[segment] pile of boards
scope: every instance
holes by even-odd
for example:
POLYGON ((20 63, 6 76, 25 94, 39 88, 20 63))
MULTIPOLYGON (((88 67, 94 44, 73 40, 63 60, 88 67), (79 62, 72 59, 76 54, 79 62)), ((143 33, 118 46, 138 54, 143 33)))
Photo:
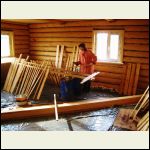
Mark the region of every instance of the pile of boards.
POLYGON ((45 61, 35 60, 29 60, 29 56, 28 55, 26 59, 22 58, 22 54, 20 54, 19 58, 15 58, 14 62, 11 63, 6 79, 3 89, 3 90, 11 93, 15 95, 24 95, 28 98, 36 99, 40 99, 46 80, 48 79, 54 84, 58 86, 60 85, 60 82, 61 78, 66 77, 64 76, 77 77, 83 79, 89 75, 90 74, 82 74, 75 70, 75 65, 74 67, 73 62, 78 60, 78 55, 79 51, 77 47, 75 45, 72 55, 68 55, 66 62, 63 62, 64 50, 64 46, 57 45, 56 52, 56 56, 55 65, 54 62, 50 59, 45 61))
POLYGON ((49 72, 49 69, 47 63, 43 61, 42 65, 31 61, 28 61, 29 57, 28 57, 25 59, 22 58, 22 54, 18 57, 20 58, 15 58, 14 62, 11 63, 6 79, 3 89, 3 90, 11 93, 15 95, 23 95, 27 97, 28 98, 34 93, 33 99, 34 98, 39 99, 40 97, 45 83, 49 72))
POLYGON ((148 86, 144 93, 141 97, 140 99, 134 108, 135 109, 120 109, 120 110, 115 120, 114 125, 115 126, 128 129, 131 130, 144 131, 148 131, 149 129, 149 86, 148 86))

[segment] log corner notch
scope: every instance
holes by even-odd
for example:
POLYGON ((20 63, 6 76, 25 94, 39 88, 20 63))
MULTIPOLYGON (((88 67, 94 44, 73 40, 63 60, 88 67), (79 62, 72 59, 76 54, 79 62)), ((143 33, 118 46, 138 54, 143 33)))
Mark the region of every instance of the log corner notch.
MULTIPOLYGON (((141 97, 141 95, 136 95, 132 96, 128 96, 112 98, 104 99, 99 99, 95 100, 95 99, 84 102, 80 101, 81 102, 74 102, 59 104, 58 107, 58 112, 60 115, 63 114, 68 114, 80 112, 87 111, 99 110, 99 109, 111 107, 123 105, 132 104, 136 104, 139 100, 141 97)), ((55 109, 54 105, 45 105, 41 106, 31 106, 24 108, 26 107, 14 108, 13 110, 9 110, 9 111, 4 109, 1 113, 1 119, 2 121, 9 120, 24 119, 36 117, 50 116, 54 116, 55 114, 55 109)))

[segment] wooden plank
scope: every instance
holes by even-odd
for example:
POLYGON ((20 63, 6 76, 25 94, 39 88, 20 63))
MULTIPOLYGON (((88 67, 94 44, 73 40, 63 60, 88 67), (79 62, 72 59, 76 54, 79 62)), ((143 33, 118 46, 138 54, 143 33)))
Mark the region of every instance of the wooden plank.
POLYGON ((18 45, 15 45, 15 49, 21 49, 19 50, 24 49, 29 49, 29 45, 28 44, 20 45, 16 44, 18 45))
POLYGON ((132 95, 134 82, 135 78, 134 80, 136 68, 136 64, 132 64, 131 67, 131 71, 129 80, 129 84, 127 93, 128 95, 132 95))
POLYGON ((123 71, 121 81, 119 94, 123 94, 123 90, 125 83, 126 74, 127 70, 127 65, 124 65, 123 67, 123 71))
POLYGON ((57 122, 58 120, 58 108, 56 98, 56 94, 54 94, 54 99, 55 111, 55 116, 57 122))
POLYGON ((14 67, 12 71, 12 73, 8 82, 7 92, 8 90, 8 93, 11 89, 13 82, 14 79, 19 65, 17 64, 21 61, 22 55, 21 53, 19 57, 15 62, 14 67))
POLYGON ((132 116, 134 115, 136 110, 139 106, 140 104, 143 100, 143 99, 148 91, 149 89, 149 85, 144 92, 136 105, 130 115, 130 117, 134 117, 132 116))
POLYGON ((60 47, 61 46, 57 45, 56 52, 56 58, 55 63, 56 69, 58 67, 59 57, 59 51, 60 47))
POLYGON ((10 93, 13 93, 16 86, 21 75, 24 68, 23 67, 23 66, 28 59, 30 57, 28 56, 25 61, 24 59, 20 64, 17 71, 16 75, 14 79, 13 84, 10 90, 10 93))
POLYGON ((47 78, 50 70, 48 69, 47 69, 42 83, 37 96, 37 100, 39 100, 42 92, 47 78))
MULTIPOLYGON (((138 102, 141 96, 142 95, 137 95, 135 96, 129 96, 112 98, 104 99, 91 100, 84 102, 86 101, 76 102, 72 102, 61 104, 58 105, 58 112, 59 114, 63 114, 67 113, 67 114, 71 113, 87 111, 98 110, 104 108, 115 106, 118 106, 128 104, 134 104, 138 102)), ((54 116, 54 105, 45 105, 43 106, 34 106, 26 108, 17 108, 13 110, 3 110, 1 113, 1 119, 2 121, 9 120, 23 119, 28 118, 46 116, 54 116)))
POLYGON ((136 66, 135 79, 134 80, 133 91, 133 95, 136 95, 137 87, 139 79, 140 67, 142 65, 138 64, 136 66))
POLYGON ((127 64, 127 71, 126 75, 124 88, 123 93, 125 95, 129 94, 128 93, 127 90, 128 92, 129 83, 131 71, 131 63, 129 64, 127 64))
POLYGON ((10 77, 14 68, 14 63, 15 65, 16 57, 13 63, 12 61, 8 72, 7 75, 3 89, 3 90, 7 91, 8 81, 9 83, 10 77))
POLYGON ((64 45, 61 45, 60 54, 59 59, 58 68, 61 68, 62 66, 63 57, 64 49, 64 45))

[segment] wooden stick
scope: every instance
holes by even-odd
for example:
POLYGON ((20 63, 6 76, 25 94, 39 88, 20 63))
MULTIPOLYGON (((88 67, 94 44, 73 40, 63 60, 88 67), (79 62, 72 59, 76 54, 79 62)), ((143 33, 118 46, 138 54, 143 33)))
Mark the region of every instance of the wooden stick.
POLYGON ((14 69, 14 64, 15 64, 17 59, 15 58, 13 63, 12 61, 8 72, 7 75, 3 89, 4 90, 6 91, 7 89, 8 83, 10 79, 10 77, 12 73, 13 67, 14 69))
POLYGON ((148 86, 144 93, 141 97, 137 104, 133 110, 130 115, 130 117, 134 117, 133 116, 135 112, 137 107, 139 107, 140 103, 142 102, 144 97, 145 97, 146 94, 149 89, 149 86, 148 86))
POLYGON ((143 107, 144 103, 148 100, 149 96, 149 92, 145 97, 138 109, 134 114, 133 119, 134 120, 136 116, 139 112, 142 107, 143 107))
POLYGON ((18 94, 18 90, 19 90, 22 79, 25 72, 26 65, 29 58, 29 56, 27 56, 25 63, 23 65, 22 70, 18 83, 15 93, 17 95, 18 94))
POLYGON ((13 93, 16 86, 21 75, 24 68, 24 66, 23 66, 26 62, 28 60, 29 56, 27 56, 26 60, 23 60, 20 65, 16 74, 16 77, 15 78, 12 86, 10 92, 13 93))
POLYGON ((8 83, 7 91, 9 92, 13 83, 13 81, 17 71, 19 62, 20 62, 22 55, 21 53, 19 57, 15 62, 14 67, 11 74, 10 79, 8 83))
POLYGON ((58 67, 59 55, 59 50, 60 46, 58 45, 57 44, 56 53, 56 58, 55 63, 56 69, 58 67))
POLYGON ((47 77, 49 73, 49 69, 47 69, 45 75, 41 86, 39 92, 37 96, 38 101, 39 100, 44 87, 47 77))
POLYGON ((54 94, 54 99, 55 111, 55 116, 57 122, 58 120, 58 109, 56 99, 56 94, 54 94))
POLYGON ((64 45, 62 45, 61 48, 60 55, 59 59, 58 68, 61 68, 62 64, 63 56, 64 49, 64 45))
POLYGON ((141 126, 141 125, 149 116, 149 111, 141 118, 142 119, 138 122, 137 127, 141 126))

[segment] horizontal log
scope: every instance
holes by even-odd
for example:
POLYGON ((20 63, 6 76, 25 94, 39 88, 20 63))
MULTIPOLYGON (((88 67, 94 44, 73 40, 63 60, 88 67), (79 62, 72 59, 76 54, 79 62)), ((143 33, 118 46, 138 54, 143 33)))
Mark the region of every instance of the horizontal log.
POLYGON ((13 30, 15 36, 16 35, 27 35, 28 36, 29 35, 29 31, 27 30, 13 30))
POLYGON ((36 24, 32 24, 28 27, 33 28, 39 28, 52 27, 56 26, 54 27, 68 27, 75 26, 73 27, 77 26, 81 27, 82 26, 102 26, 111 25, 109 26, 114 25, 149 25, 149 20, 147 19, 122 19, 124 20, 120 19, 119 21, 119 19, 112 22, 109 22, 105 20, 98 20, 82 21, 67 22, 61 23, 53 23, 49 24, 51 23, 36 24))
POLYGON ((131 50, 135 51, 133 50, 138 51, 149 51, 149 45, 147 44, 148 45, 134 44, 124 44, 124 49, 127 50, 131 50))
POLYGON ((50 60, 55 61, 55 57, 45 56, 38 56, 30 55, 30 59, 37 60, 50 60))
POLYGON ((136 26, 125 26, 125 31, 139 31, 140 32, 145 31, 149 31, 149 29, 148 25, 146 26, 138 26, 134 25, 136 26))
POLYGON ((109 63, 105 62, 97 62, 96 65, 99 66, 104 66, 109 67, 107 66, 111 67, 115 67, 120 68, 122 69, 124 65, 125 64, 117 63, 111 63, 107 62, 109 63))
POLYGON ((20 45, 29 44, 30 43, 29 40, 18 40, 20 41, 16 40, 14 42, 15 45, 20 45))
MULTIPOLYGON (((32 42, 31 41, 30 46, 47 46, 45 47, 52 46, 63 45, 73 47, 73 46, 77 46, 81 43, 79 42, 32 42)), ((91 48, 92 47, 92 43, 85 43, 87 48, 91 48)))
POLYGON ((51 56, 56 57, 56 52, 48 52, 34 51, 30 51, 30 55, 36 55, 47 56, 51 56))
POLYGON ((31 27, 30 31, 29 29, 30 33, 39 32, 37 33, 42 32, 47 32, 45 33, 50 32, 64 32, 79 31, 92 31, 92 27, 62 27, 64 28, 60 27, 54 27, 46 28, 48 27, 44 28, 40 28, 38 29, 36 28, 37 29, 32 29, 31 27))
POLYGON ((124 51, 124 56, 127 56, 132 57, 130 56, 135 57, 148 58, 149 58, 149 52, 144 52, 130 51, 124 51))
POLYGON ((92 32, 67 32, 63 33, 65 32, 61 33, 57 33, 59 32, 55 33, 51 32, 53 33, 32 33, 31 32, 30 37, 41 37, 39 38, 46 37, 50 37, 48 38, 53 37, 71 37, 69 38, 73 37, 72 38, 76 37, 80 37, 78 38, 83 37, 92 37, 92 32))
POLYGON ((29 45, 28 44, 22 45, 17 45, 19 44, 16 45, 15 43, 15 49, 28 49, 29 47, 29 45))
POLYGON ((125 44, 149 44, 149 39, 138 39, 138 36, 137 39, 129 39, 125 38, 124 41, 125 44))
POLYGON ((21 36, 17 35, 15 37, 14 35, 14 40, 22 40, 20 41, 25 40, 29 40, 29 36, 25 35, 26 36, 20 35, 21 36))
POLYGON ((118 73, 122 74, 123 70, 123 68, 116 67, 108 66, 97 66, 96 64, 95 69, 95 70, 100 71, 101 73, 101 71, 105 72, 118 73))
POLYGON ((149 59, 145 58, 142 58, 138 57, 140 58, 136 57, 138 58, 132 57, 126 57, 126 55, 123 59, 124 62, 137 63, 149 64, 149 59))
POLYGON ((25 49, 21 48, 23 49, 15 49, 15 53, 29 53, 29 49, 25 49))
POLYGON ((110 78, 104 77, 98 77, 96 76, 94 81, 97 82, 95 81, 102 83, 109 83, 118 85, 119 84, 120 86, 121 80, 119 79, 110 78))
POLYGON ((143 39, 148 39, 149 37, 149 32, 144 32, 146 31, 142 32, 125 32, 124 37, 125 38, 133 38, 138 39, 136 38, 143 39))
MULTIPOLYGON (((68 103, 58 104, 58 112, 60 115, 63 114, 72 114, 78 112, 88 111, 97 110, 104 108, 106 108, 116 106, 132 104, 136 104, 139 100, 141 97, 141 95, 135 95, 137 96, 132 96, 120 97, 96 100, 91 100, 84 102, 72 102, 68 103)), ((55 106, 53 105, 45 105, 41 106, 35 106, 24 108, 23 107, 14 109, 15 110, 3 110, 1 113, 1 120, 3 121, 10 120, 23 119, 36 117, 49 116, 54 116, 55 112, 55 106)))
POLYGON ((99 77, 103 77, 117 79, 122 79, 122 74, 114 73, 107 72, 103 72, 101 71, 99 75, 96 76, 99 77))
POLYGON ((39 42, 44 41, 44 42, 48 41, 51 42, 55 41, 56 42, 61 42, 59 41, 64 42, 81 42, 79 43, 84 42, 91 42, 92 44, 92 38, 87 38, 83 37, 85 38, 31 38, 30 41, 33 42, 39 42))
POLYGON ((20 25, 9 23, 5 23, 1 22, 1 29, 21 29, 28 30, 28 26, 26 25, 20 25))

